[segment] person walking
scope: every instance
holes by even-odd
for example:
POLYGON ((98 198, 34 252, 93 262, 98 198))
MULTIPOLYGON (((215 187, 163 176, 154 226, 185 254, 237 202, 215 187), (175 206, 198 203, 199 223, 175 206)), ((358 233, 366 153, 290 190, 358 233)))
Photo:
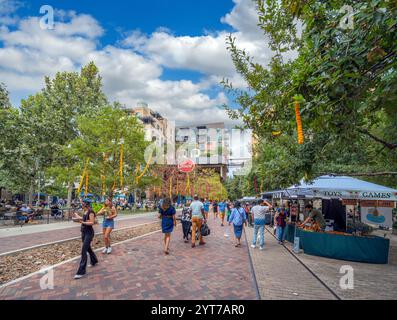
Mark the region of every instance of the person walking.
POLYGON ((208 199, 205 199, 203 203, 204 209, 204 213, 205 219, 207 219, 208 221, 209 215, 210 201, 209 203, 208 199))
POLYGON ((206 222, 206 220, 203 215, 204 215, 204 208, 203 204, 199 199, 197 195, 194 196, 194 201, 192 202, 190 206, 192 217, 192 247, 193 249, 196 245, 196 232, 200 233, 199 234, 199 245, 205 245, 205 241, 204 243, 202 236, 201 231, 202 224, 206 222))
POLYGON ((216 220, 218 216, 218 204, 216 200, 214 200, 212 205, 214 216, 214 220, 216 220))
POLYGON ((236 201, 234 204, 229 221, 229 225, 233 223, 233 227, 236 241, 235 246, 236 247, 240 247, 241 245, 241 238, 244 226, 245 225, 247 225, 247 217, 245 211, 241 206, 240 202, 236 201))
POLYGON ((174 225, 176 228, 176 211, 174 207, 172 206, 170 198, 163 198, 163 200, 159 209, 159 217, 161 220, 162 231, 164 235, 164 252, 167 256, 169 253, 169 248, 171 236, 172 231, 173 233, 174 225))
POLYGON ((226 212, 226 221, 228 222, 230 217, 232 208, 233 208, 233 205, 230 200, 227 201, 226 212))
POLYGON ((101 252, 104 254, 109 254, 112 252, 110 235, 115 226, 114 221, 114 220, 117 216, 117 210, 113 205, 112 201, 109 197, 105 202, 105 206, 96 214, 99 215, 103 215, 104 217, 102 225, 104 242, 105 243, 105 247, 103 251, 101 252))
POLYGON ((221 225, 223 228, 224 224, 224 221, 226 213, 226 209, 227 203, 226 205, 226 200, 224 201, 222 201, 218 203, 219 213, 219 214, 221 221, 221 225))
POLYGON ((189 241, 189 235, 191 228, 191 224, 192 226, 191 220, 192 216, 191 215, 190 204, 188 201, 187 203, 183 205, 181 220, 183 231, 183 238, 185 243, 188 243, 189 241))
POLYGON ((271 205, 267 202, 263 200, 260 200, 258 204, 253 207, 252 207, 251 211, 252 217, 254 221, 254 232, 253 239, 251 247, 256 248, 257 241, 258 237, 258 231, 259 233, 259 246, 260 250, 264 250, 264 230, 266 219, 266 215, 269 211, 271 209, 271 205))
POLYGON ((75 211, 74 215, 75 219, 81 224, 81 228, 82 240, 83 243, 81 253, 81 259, 78 270, 73 279, 79 279, 83 277, 86 273, 87 259, 87 252, 90 257, 91 267, 95 266, 98 262, 98 260, 94 252, 91 247, 91 243, 94 237, 94 231, 93 226, 95 223, 95 213, 91 208, 89 200, 83 202, 82 206, 83 208, 83 217, 79 216, 75 211))

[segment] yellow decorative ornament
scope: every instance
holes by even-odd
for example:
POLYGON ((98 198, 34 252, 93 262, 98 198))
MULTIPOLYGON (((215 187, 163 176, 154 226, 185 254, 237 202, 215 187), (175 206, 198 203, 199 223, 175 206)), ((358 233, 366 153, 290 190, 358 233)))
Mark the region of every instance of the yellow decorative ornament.
POLYGON ((143 176, 144 176, 150 165, 152 160, 152 154, 151 154, 147 163, 144 169, 140 175, 136 177, 136 184, 139 184, 140 181, 143 176))
POLYGON ((87 197, 88 193, 88 186, 89 180, 89 176, 88 172, 86 172, 86 176, 85 189, 85 197, 87 197))
POLYGON ((89 158, 87 158, 86 161, 85 167, 84 167, 82 175, 79 186, 77 192, 78 190, 78 194, 80 194, 83 184, 84 180, 86 174, 89 161, 89 158))
POLYGON ((301 145, 304 143, 304 138, 302 126, 301 117, 299 107, 299 102, 297 101, 295 101, 295 110, 297 126, 298 140, 298 144, 301 145))

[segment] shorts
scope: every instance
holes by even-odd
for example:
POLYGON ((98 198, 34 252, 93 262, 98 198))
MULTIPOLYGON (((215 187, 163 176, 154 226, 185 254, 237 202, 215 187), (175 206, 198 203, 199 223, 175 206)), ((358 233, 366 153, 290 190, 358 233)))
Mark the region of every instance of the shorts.
POLYGON ((115 229, 114 228, 114 220, 110 219, 105 219, 103 222, 102 226, 104 229, 109 228, 115 229))

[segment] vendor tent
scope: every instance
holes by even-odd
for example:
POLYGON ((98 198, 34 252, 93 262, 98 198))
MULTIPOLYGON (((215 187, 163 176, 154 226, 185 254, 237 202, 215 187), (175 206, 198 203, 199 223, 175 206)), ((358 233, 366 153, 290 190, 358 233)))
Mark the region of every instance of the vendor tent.
POLYGON ((285 190, 285 195, 292 197, 312 197, 326 199, 348 199, 371 200, 397 201, 397 190, 358 179, 345 176, 332 176, 328 175, 326 176, 321 176, 310 182, 304 182, 303 180, 298 184, 290 187, 285 190))

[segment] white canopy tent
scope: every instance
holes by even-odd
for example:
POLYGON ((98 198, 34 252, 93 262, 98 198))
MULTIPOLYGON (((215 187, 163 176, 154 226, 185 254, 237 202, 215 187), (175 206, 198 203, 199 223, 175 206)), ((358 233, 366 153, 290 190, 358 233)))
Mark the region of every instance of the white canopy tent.
POLYGON ((286 189, 285 192, 289 197, 298 197, 302 196, 306 198, 339 199, 377 200, 390 201, 397 201, 397 190, 347 176, 320 176, 311 182, 307 183, 301 180, 300 184, 292 186, 286 189))

